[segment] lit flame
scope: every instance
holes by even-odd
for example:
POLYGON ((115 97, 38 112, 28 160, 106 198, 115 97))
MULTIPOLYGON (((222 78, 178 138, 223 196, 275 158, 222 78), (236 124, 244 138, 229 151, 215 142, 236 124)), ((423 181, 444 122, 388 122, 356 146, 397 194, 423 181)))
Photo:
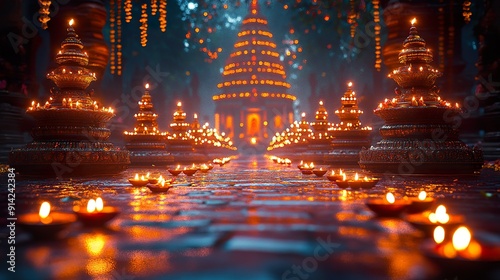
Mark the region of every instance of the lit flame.
POLYGON ((352 87, 353 82, 352 84, 352 82, 348 82, 348 87, 352 87))
POLYGON ((88 202, 87 207, 87 212, 91 213, 95 211, 96 209, 96 201, 94 199, 90 199, 88 202))
POLYGON ((388 194, 387 192, 386 199, 390 204, 393 204, 395 202, 395 198, 393 194, 389 192, 388 194))
POLYGON ((258 142, 257 141, 256 137, 252 137, 250 142, 251 142, 252 145, 254 145, 258 142))
POLYGON ((195 112, 194 117, 195 120, 196 118, 197 120, 198 116, 195 112))
POLYGON ((414 25, 417 21, 416 17, 415 19, 414 17, 411 21, 411 25, 414 26, 414 25))
POLYGON ((453 235, 452 240, 453 245, 454 249, 460 251, 465 249, 469 246, 471 239, 471 233, 466 227, 462 226, 457 229, 453 235))
POLYGON ((334 176, 335 175, 335 171, 333 169, 331 172, 331 176, 334 176))
POLYGON ((343 181, 346 181, 346 174, 344 174, 346 173, 342 174, 343 178, 343 181))
POLYGON ((434 230, 433 236, 436 243, 439 244, 443 242, 445 237, 445 231, 443 227, 441 226, 437 226, 434 230))
POLYGON ((303 118, 307 115, 306 114, 304 111, 301 115, 302 119, 303 118))
POLYGON ((449 216, 446 212, 446 207, 443 205, 439 205, 436 210, 435 213, 430 213, 428 219, 429 217, 429 221, 433 223, 438 223, 445 224, 449 221, 450 217, 449 216))
POLYGON ((182 106, 182 102, 179 101, 177 104, 178 107, 181 107, 182 106))
POLYGON ((146 83, 145 86, 146 89, 149 89, 149 83, 146 83))
POLYGON ((73 26, 74 22, 74 19, 70 19, 69 24, 69 26, 73 26))
POLYGON ((360 180, 359 179, 358 173, 356 173, 354 179, 356 181, 360 180))
POLYGON ((139 180, 139 175, 136 173, 134 178, 135 180, 139 180))
POLYGON ((50 213, 50 209, 51 207, 49 202, 43 202, 41 205, 39 212, 39 215, 41 219, 44 219, 48 217, 50 213))
POLYGON ((425 191, 421 191, 418 196, 418 199, 422 201, 426 199, 426 193, 425 191))
POLYGON ((314 168, 315 166, 313 162, 310 163, 310 168, 314 168))
POLYGON ((322 107, 323 105, 323 101, 319 101, 319 103, 322 107))
POLYGON ((103 202, 102 198, 98 197, 95 201, 95 205, 96 209, 98 212, 102 211, 104 206, 103 207, 103 202))

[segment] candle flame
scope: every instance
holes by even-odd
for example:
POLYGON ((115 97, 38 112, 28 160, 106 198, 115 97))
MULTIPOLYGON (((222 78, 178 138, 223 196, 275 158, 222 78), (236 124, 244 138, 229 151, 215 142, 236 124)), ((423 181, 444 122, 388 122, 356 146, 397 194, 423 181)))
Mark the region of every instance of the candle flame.
POLYGON ((346 181, 346 174, 344 174, 346 173, 342 174, 343 178, 343 181, 346 181))
POLYGON ((452 239, 452 241, 454 249, 460 251, 465 249, 469 246, 471 239, 471 234, 469 230, 464 226, 460 226, 454 233, 452 239))
POLYGON ((149 89, 149 83, 146 83, 145 85, 145 89, 149 89))
POLYGON ((197 119, 198 117, 197 113, 194 113, 194 119, 197 119))
POLYGON ((418 199, 422 201, 426 199, 426 193, 425 191, 421 191, 418 196, 418 199))
POLYGON ((393 204, 395 202, 395 198, 393 194, 389 192, 388 194, 387 192, 386 199, 390 204, 393 204))
POLYGON ((95 205, 96 209, 98 212, 102 211, 104 207, 103 205, 103 201, 101 197, 98 197, 95 201, 95 205))
POLYGON ((441 226, 437 226, 434 230, 433 236, 435 241, 437 244, 441 244, 444 240, 445 236, 445 231, 443 227, 441 226))
POLYGON ((178 107, 181 107, 182 106, 182 102, 179 101, 177 104, 178 107))
POLYGON ((314 168, 315 167, 313 162, 310 163, 310 168, 314 168))
POLYGON ((304 112, 302 112, 301 116, 303 119, 306 115, 306 113, 304 112))
POLYGON ((139 175, 136 173, 134 178, 135 180, 139 180, 139 175))
POLYGON ((73 26, 74 22, 74 19, 70 19, 69 24, 69 26, 73 26))
POLYGON ((359 179, 358 173, 355 173, 355 175, 354 180, 356 181, 360 180, 359 179))
POLYGON ((450 217, 449 216, 446 212, 446 207, 443 205, 439 205, 436 210, 435 213, 430 213, 428 219, 429 217, 429 221, 433 223, 438 223, 445 224, 449 221, 450 217))
POLYGON ((414 26, 414 25, 417 21, 416 17, 415 19, 414 17, 411 21, 411 25, 414 26))
POLYGON ((352 82, 348 82, 348 87, 352 87, 353 83, 352 82))
POLYGON ((319 101, 319 105, 323 106, 323 101, 319 101))
POLYGON ((87 212, 91 213, 95 211, 96 209, 96 201, 94 199, 90 199, 88 202, 87 207, 87 212))
POLYGON ((50 209, 51 207, 49 202, 43 202, 41 205, 39 212, 39 215, 41 219, 44 219, 48 217, 50 213, 50 209))
POLYGON ((333 169, 331 172, 332 177, 333 176, 335 175, 335 171, 333 169))

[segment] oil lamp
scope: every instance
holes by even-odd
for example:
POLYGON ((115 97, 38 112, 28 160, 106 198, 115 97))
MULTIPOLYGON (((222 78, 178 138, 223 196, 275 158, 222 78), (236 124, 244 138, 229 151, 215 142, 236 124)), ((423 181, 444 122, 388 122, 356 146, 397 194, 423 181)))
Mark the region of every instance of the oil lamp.
POLYGON ((300 169, 302 174, 307 175, 313 174, 314 164, 312 161, 310 164, 307 164, 307 163, 303 165, 301 169, 300 169))
POLYGON ((83 209, 78 205, 73 208, 74 213, 77 215, 79 221, 86 226, 102 226, 114 218, 119 214, 119 210, 117 208, 110 206, 104 206, 104 203, 101 197, 97 197, 99 198, 89 200, 85 209, 83 209))
POLYGON ((155 175, 151 174, 153 175, 147 176, 148 182, 150 184, 157 184, 159 180, 163 179, 163 177, 160 173, 159 177, 156 173, 155 175))
POLYGON ((74 222, 76 221, 76 216, 70 213, 55 212, 51 212, 51 206, 49 202, 43 202, 40 207, 39 213, 32 213, 24 214, 19 216, 17 222, 20 228, 31 234, 33 238, 55 238, 59 233, 65 229, 74 222))
POLYGON ((206 164, 205 163, 201 165, 199 169, 200 169, 200 172, 204 173, 208 173, 208 172, 210 169, 210 167, 206 164))
POLYGON ((314 169, 312 170, 313 174, 317 176, 317 177, 321 177, 325 175, 327 172, 327 170, 322 168, 322 167, 318 169, 314 169))
POLYGON ((172 176, 177 176, 181 173, 182 173, 183 170, 180 167, 180 165, 176 165, 178 166, 175 169, 169 168, 168 171, 172 176))
POLYGON ((166 180, 162 178, 155 184, 148 184, 147 186, 151 191, 155 193, 166 192, 172 187, 171 181, 166 181, 166 180))
POLYGON ((336 180, 335 182, 339 188, 346 189, 349 187, 349 182, 347 181, 347 177, 345 173, 342 173, 341 180, 336 180))
POLYGON ((500 261, 500 245, 489 240, 492 238, 482 238, 480 233, 476 238, 466 226, 461 226, 454 230, 446 230, 441 226, 436 226, 433 232, 433 240, 428 240, 423 244, 422 248, 424 255, 436 263, 443 267, 454 271, 461 270, 475 272, 474 278, 483 278, 477 275, 478 272, 487 272, 488 270, 497 268, 500 261), (454 232, 450 237, 448 233, 454 232))
POLYGON ((339 173, 336 174, 334 170, 333 170, 326 176, 328 180, 333 181, 339 181, 343 179, 343 173, 342 169, 339 169, 339 173))
POLYGON ((198 171, 198 167, 193 163, 191 167, 185 167, 182 172, 187 176, 192 176, 198 171))
POLYGON ((143 175, 139 176, 140 175, 136 173, 135 176, 136 177, 130 178, 128 180, 133 186, 138 187, 142 187, 147 185, 149 180, 143 175))
POLYGON ((406 221, 416 228, 424 232, 427 236, 431 236, 436 226, 441 226, 448 231, 455 229, 459 226, 465 222, 464 216, 448 214, 445 205, 439 205, 434 212, 428 211, 422 213, 410 214, 406 216, 406 221))
POLYGON ((427 196, 427 194, 425 191, 421 191, 418 196, 419 197, 412 198, 410 199, 411 203, 411 205, 405 210, 409 213, 419 213, 427 210, 431 208, 434 203, 435 200, 432 198, 427 196))
POLYGON ((410 201, 401 199, 397 200, 391 192, 387 193, 385 198, 376 198, 368 199, 365 203, 368 208, 373 211, 376 215, 380 216, 389 217, 396 217, 400 215, 411 203, 410 201))
POLYGON ((362 189, 360 188, 368 189, 372 188, 377 184, 379 180, 374 178, 369 178, 365 176, 363 179, 360 179, 358 173, 355 173, 354 180, 349 180, 348 183, 350 188, 353 189, 362 189))

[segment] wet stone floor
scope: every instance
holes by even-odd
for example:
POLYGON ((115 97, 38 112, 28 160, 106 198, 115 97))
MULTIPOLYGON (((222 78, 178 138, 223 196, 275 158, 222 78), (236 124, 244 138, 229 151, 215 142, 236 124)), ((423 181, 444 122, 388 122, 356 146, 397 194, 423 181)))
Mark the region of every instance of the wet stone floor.
MULTIPOLYGON (((479 177, 467 178, 443 177, 439 178, 423 177, 410 178, 384 177, 373 190, 343 191, 324 177, 319 179, 313 175, 302 175, 295 166, 287 167, 276 164, 263 157, 239 157, 222 167, 217 166, 207 174, 198 172, 192 178, 181 174, 176 180, 177 186, 164 193, 153 193, 146 187, 133 187, 126 181, 136 173, 159 172, 166 177, 170 176, 165 168, 131 168, 116 177, 54 180, 25 180, 18 174, 16 192, 16 213, 36 212, 43 199, 49 201, 55 211, 71 211, 73 205, 97 196, 103 197, 105 205, 117 206, 122 212, 104 228, 87 228, 75 222, 60 238, 49 240, 32 240, 28 234, 16 228, 16 273, 11 273, 5 268, 0 273, 0 279, 238 279, 464 279, 470 276, 460 271, 443 270, 421 252, 424 235, 401 218, 378 218, 363 204, 367 198, 384 196, 390 190, 398 196, 416 196, 422 188, 447 207, 449 213, 465 215, 469 228, 500 235, 500 173, 485 168, 479 177)), ((480 277, 500 278, 500 271, 494 270, 480 277)), ((2 211, 7 208, 7 202, 1 201, 2 211)), ((0 230, 3 237, 8 235, 6 228, 0 230)), ((362 171, 346 168, 349 173, 362 171)), ((1 192, 3 197, 6 192, 4 187, 1 192)), ((7 255, 2 250, 2 260, 7 255)))

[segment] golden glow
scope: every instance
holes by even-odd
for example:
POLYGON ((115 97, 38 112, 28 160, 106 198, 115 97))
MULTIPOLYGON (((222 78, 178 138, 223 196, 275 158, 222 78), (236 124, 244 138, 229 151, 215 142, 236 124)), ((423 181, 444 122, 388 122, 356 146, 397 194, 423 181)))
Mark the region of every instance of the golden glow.
POLYGON ((252 145, 256 145, 257 144, 257 140, 256 137, 252 137, 250 141, 252 145))
POLYGON ((425 191, 421 191, 418 196, 418 199, 422 201, 425 200, 427 195, 425 191))
POLYGON ((69 26, 73 26, 74 22, 74 19, 70 19, 69 22, 69 26))
POLYGON ((415 19, 414 17, 411 21, 411 25, 414 26, 417 21, 416 17, 415 19))
POLYGON ((182 106, 182 102, 180 100, 177 104, 178 107, 181 107, 182 106))
POLYGON ((49 202, 43 202, 41 205, 39 212, 39 215, 42 220, 47 218, 48 217, 50 213, 50 209, 51 207, 49 202))
POLYGON ((431 223, 437 223, 446 224, 449 220, 450 219, 448 214, 446 212, 446 207, 443 205, 439 205, 434 213, 430 213, 428 218, 431 223))
POLYGON ((348 82, 348 87, 352 87, 353 83, 352 82, 348 82))
POLYGON ((454 249, 459 251, 464 250, 468 247, 471 241, 471 234, 469 230, 464 226, 460 226, 454 233, 452 239, 452 241, 454 249))
POLYGON ((395 198, 393 194, 390 191, 388 194, 387 192, 386 198, 387 202, 390 202, 388 203, 393 204, 395 202, 395 198))
POLYGON ((437 244, 441 244, 444 240, 445 236, 445 231, 443 227, 441 226, 437 226, 434 230, 433 234, 434 240, 437 244))
POLYGON ((149 89, 149 83, 146 83, 145 86, 146 89, 149 89))

